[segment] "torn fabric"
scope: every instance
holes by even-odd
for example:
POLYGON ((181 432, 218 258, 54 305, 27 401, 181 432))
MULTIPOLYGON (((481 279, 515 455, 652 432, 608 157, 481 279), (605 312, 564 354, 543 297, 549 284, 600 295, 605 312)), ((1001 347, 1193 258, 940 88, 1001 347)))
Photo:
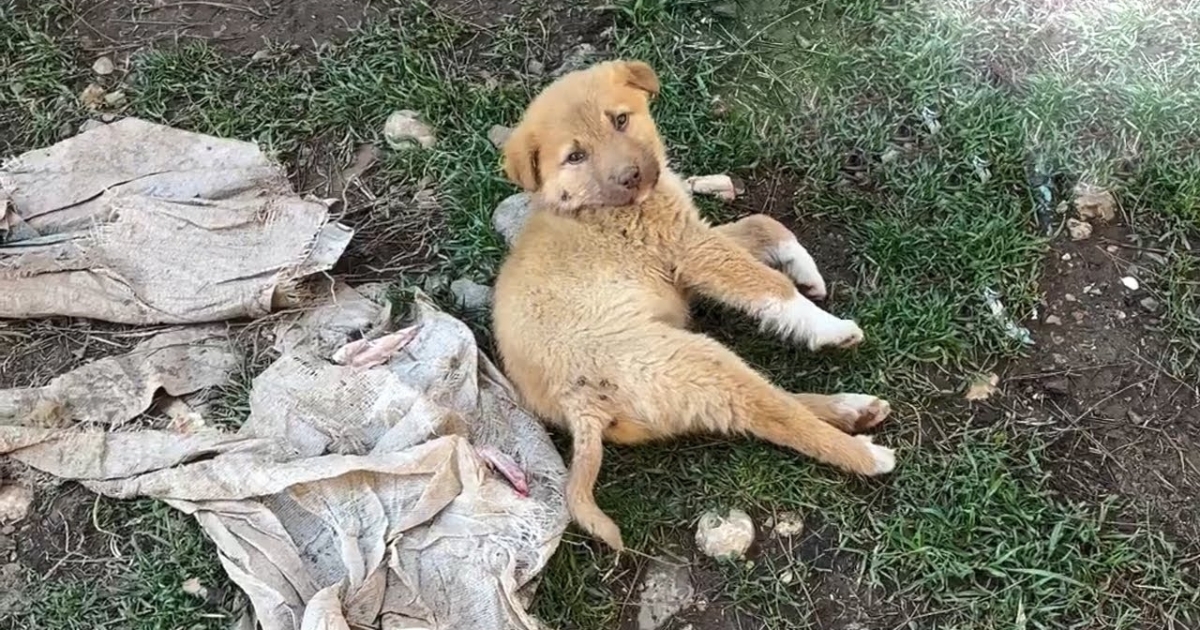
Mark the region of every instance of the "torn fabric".
POLYGON ((420 299, 414 332, 382 366, 366 368, 331 363, 331 350, 361 337, 383 337, 381 306, 364 296, 381 292, 338 287, 332 303, 283 323, 276 336, 285 353, 253 381, 250 416, 237 434, 208 430, 185 434, 160 431, 106 433, 14 426, 0 427, 0 451, 35 468, 82 483, 92 490, 113 497, 152 496, 195 516, 215 545, 228 575, 245 591, 263 630, 329 630, 349 628, 457 630, 534 630, 540 626, 526 611, 537 576, 557 546, 569 519, 564 500, 565 466, 541 424, 515 404, 512 389, 497 369, 481 354, 467 326, 420 299), (523 470, 529 496, 523 496, 491 472, 481 449, 508 457, 523 470), (344 307, 347 320, 335 316, 344 307))
POLYGON ((347 245, 352 234, 348 227, 330 222, 326 205, 296 196, 281 169, 252 143, 216 138, 129 118, 8 160, 0 171, 0 318, 75 316, 128 324, 199 323, 266 314, 298 278, 331 268, 347 245))

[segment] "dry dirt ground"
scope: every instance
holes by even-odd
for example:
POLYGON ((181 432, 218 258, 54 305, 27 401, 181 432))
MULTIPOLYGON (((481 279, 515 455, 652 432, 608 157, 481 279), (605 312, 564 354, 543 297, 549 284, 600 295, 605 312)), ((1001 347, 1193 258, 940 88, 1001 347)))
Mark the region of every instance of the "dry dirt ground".
MULTIPOLYGON (((1173 249, 1160 244, 1156 222, 1120 213, 1086 240, 1073 241, 1064 230, 1045 238, 1030 224, 1031 301, 1017 313, 1036 343, 1022 352, 994 352, 972 366, 998 375, 998 391, 982 402, 963 402, 963 363, 950 360, 912 366, 912 380, 932 384, 898 409, 922 420, 910 446, 944 439, 964 427, 996 427, 1017 442, 1031 436, 1045 444, 1039 456, 1053 499, 1096 507, 1111 496, 1119 501, 1108 516, 1121 527, 1159 531, 1180 550, 1172 564, 1194 580, 1200 536, 1200 400, 1197 372, 1171 362, 1189 342, 1172 325, 1174 298, 1163 296, 1168 277, 1180 278, 1173 249), (1137 289, 1122 283, 1125 276, 1138 279, 1137 289)), ((239 604, 189 523, 143 504, 115 506, 75 487, 61 487, 35 473, 5 464, 5 479, 33 485, 37 495, 27 520, 0 530, 0 617, 0 627, 73 628, 97 600, 136 594, 122 614, 148 620, 147 606, 180 611, 178 615, 136 627, 227 627, 239 604), (198 575, 209 584, 207 598, 173 595, 159 601, 148 590, 176 591, 182 581, 198 575), (55 598, 40 620, 11 614, 47 592, 55 598), (120 574, 120 581, 95 584, 98 594, 82 592, 77 583, 120 574)), ((787 540, 762 531, 746 562, 733 568, 704 559, 694 551, 687 522, 665 533, 646 526, 644 552, 672 546, 690 559, 697 598, 665 628, 715 630, 755 627, 811 627, 843 630, 926 625, 954 612, 945 603, 927 618, 928 598, 909 603, 892 595, 904 590, 891 581, 863 579, 863 550, 847 550, 837 524, 814 509, 803 534, 787 540)), ((75 47, 67 55, 84 68, 99 55, 111 55, 122 68, 149 50, 170 50, 200 41, 235 63, 309 64, 313 55, 366 29, 394 7, 356 0, 272 0, 176 1, 76 0, 53 35, 75 47)), ((557 67, 583 44, 602 51, 630 44, 611 33, 615 22, 635 32, 658 3, 619 3, 624 13, 512 0, 439 0, 431 6, 472 32, 454 63, 479 70, 472 78, 483 83, 508 71, 525 75, 557 67), (495 44, 516 17, 539 20, 515 26, 536 43, 512 58, 498 58, 495 44)), ((362 233, 336 272, 347 277, 415 281, 458 264, 485 281, 489 264, 459 263, 474 255, 430 244, 463 227, 440 209, 390 201, 412 198, 429 185, 423 178, 377 176, 347 192, 348 217, 362 233)), ((796 210, 823 191, 811 172, 763 167, 745 160, 745 196, 713 211, 724 218, 765 211, 796 227, 834 285, 833 303, 887 281, 871 277, 874 261, 863 259, 861 214, 796 210)), ((121 352, 138 341, 126 329, 79 321, 0 322, 0 387, 36 386, 85 361, 121 352)), ((589 613, 572 608, 593 600, 615 601, 620 627, 636 628, 638 585, 644 557, 606 563, 600 583, 572 585, 569 594, 547 586, 545 614, 561 619, 564 627, 588 628, 589 613)), ((283 152, 299 190, 335 195, 362 142, 321 129, 283 152)), ((868 199, 886 161, 855 147, 832 148, 831 184, 868 199)), ((1001 58, 979 68, 981 80, 1006 87, 1017 72, 1001 58)), ((705 312, 699 326, 732 343, 743 337, 724 326, 724 315, 705 312)), ((573 562, 598 563, 599 553, 578 537, 567 537, 573 562)), ((195 94, 181 93, 155 103, 186 110, 195 94)), ((493 202, 504 184, 489 183, 488 193, 461 203, 483 205, 493 202)), ((240 383, 221 393, 236 412, 240 383)), ((853 486, 854 496, 876 496, 876 486, 853 486)), ((16 11, 35 12, 33 0, 17 0, 16 11)), ((679 39, 664 35, 654 46, 675 46, 679 39)), ((760 508, 751 512, 760 525, 771 513, 760 508)), ((571 572, 563 563, 547 579, 571 572)), ((385 160, 377 169, 407 168, 385 160)), ((1180 281, 1193 287, 1198 279, 1185 274, 1180 281)), ((1196 627, 1196 616, 1174 627, 1196 627)), ((717 452, 742 458, 744 449, 717 452)), ((685 448, 723 448, 704 443, 685 448)))

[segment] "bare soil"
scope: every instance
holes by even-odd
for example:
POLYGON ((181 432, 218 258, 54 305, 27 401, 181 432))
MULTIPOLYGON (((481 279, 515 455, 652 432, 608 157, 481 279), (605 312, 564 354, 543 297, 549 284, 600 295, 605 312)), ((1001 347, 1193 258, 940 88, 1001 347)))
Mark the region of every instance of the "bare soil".
POLYGON ((229 0, 221 2, 171 1, 80 0, 76 6, 76 19, 69 29, 81 42, 85 50, 108 53, 134 50, 153 44, 175 44, 202 41, 232 54, 252 54, 269 46, 287 46, 309 47, 340 40, 379 12, 376 5, 366 0, 229 0))
POLYGON ((1074 499, 1093 501, 1102 496, 1116 496, 1144 509, 1164 529, 1180 541, 1200 540, 1200 401, 1199 384, 1173 375, 1167 362, 1170 340, 1162 318, 1164 306, 1142 288, 1148 274, 1158 267, 1152 247, 1142 247, 1135 235, 1122 225, 1098 227, 1091 239, 1073 242, 1066 237, 1054 241, 1041 283, 1046 297, 1040 320, 1029 325, 1037 343, 1029 357, 1008 367, 1001 378, 1006 395, 998 402, 1018 421, 1042 426, 1057 434, 1049 462, 1055 486, 1074 499), (1135 291, 1122 283, 1124 276, 1140 280, 1135 291))

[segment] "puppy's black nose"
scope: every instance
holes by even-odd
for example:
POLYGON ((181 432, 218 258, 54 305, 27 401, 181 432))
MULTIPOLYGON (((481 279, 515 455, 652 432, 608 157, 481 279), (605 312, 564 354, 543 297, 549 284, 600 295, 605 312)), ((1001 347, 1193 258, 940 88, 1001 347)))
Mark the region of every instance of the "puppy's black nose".
POLYGON ((623 168, 616 177, 618 183, 625 188, 630 189, 636 188, 639 184, 641 179, 640 174, 640 169, 635 165, 630 165, 623 168))

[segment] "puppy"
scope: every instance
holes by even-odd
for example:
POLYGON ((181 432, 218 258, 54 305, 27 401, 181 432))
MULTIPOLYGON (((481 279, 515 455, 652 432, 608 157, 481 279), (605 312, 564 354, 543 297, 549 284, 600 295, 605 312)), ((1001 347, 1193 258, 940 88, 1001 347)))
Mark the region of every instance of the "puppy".
POLYGON ((682 180, 668 168, 665 150, 648 107, 659 91, 659 79, 647 63, 615 60, 562 76, 534 99, 503 149, 506 177, 533 194, 534 209, 503 264, 495 286, 494 331, 505 371, 532 412, 571 433, 573 449, 567 488, 568 505, 574 522, 618 551, 624 548, 619 528, 596 504, 592 493, 601 462, 603 441, 629 445, 694 433, 750 434, 854 473, 873 476, 893 470, 895 453, 856 433, 880 423, 890 412, 888 402, 863 394, 793 394, 777 388, 727 348, 707 336, 687 331, 689 297, 703 295, 750 314, 781 337, 813 349, 855 346, 864 338, 858 325, 825 312, 797 290, 797 283, 813 298, 824 298, 826 286, 812 258, 787 228, 764 214, 713 228, 701 218, 682 180))

